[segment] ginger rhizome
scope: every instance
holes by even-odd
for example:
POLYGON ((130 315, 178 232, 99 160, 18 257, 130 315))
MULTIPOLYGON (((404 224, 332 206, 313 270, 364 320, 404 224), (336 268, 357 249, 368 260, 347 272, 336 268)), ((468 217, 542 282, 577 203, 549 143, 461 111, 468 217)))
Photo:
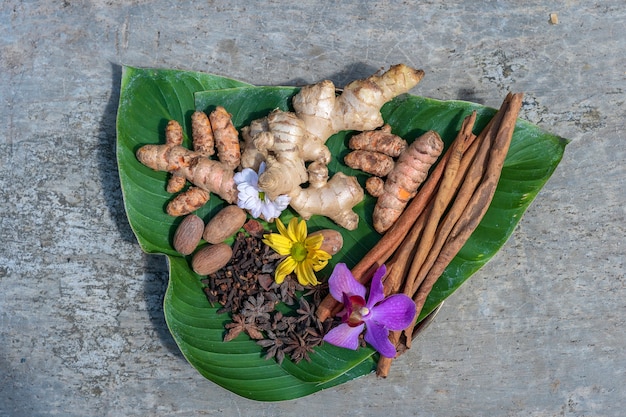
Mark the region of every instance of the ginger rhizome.
POLYGON ((384 124, 380 111, 381 107, 391 99, 410 90, 423 78, 423 71, 410 68, 404 65, 395 65, 385 73, 349 83, 338 96, 334 84, 328 81, 304 87, 292 98, 293 113, 276 110, 266 117, 255 121, 241 131, 245 142, 242 154, 242 167, 258 170, 259 163, 265 160, 266 170, 259 177, 259 188, 271 198, 287 194, 290 198, 292 207, 302 217, 306 219, 313 215, 322 215, 330 218, 346 229, 352 230, 358 226, 358 216, 351 209, 362 200, 364 193, 355 178, 337 174, 328 180, 327 175, 319 175, 320 179, 311 179, 311 169, 307 170, 307 164, 315 162, 313 171, 318 171, 330 161, 330 153, 325 143, 333 135, 344 130, 366 131, 378 128, 384 124))

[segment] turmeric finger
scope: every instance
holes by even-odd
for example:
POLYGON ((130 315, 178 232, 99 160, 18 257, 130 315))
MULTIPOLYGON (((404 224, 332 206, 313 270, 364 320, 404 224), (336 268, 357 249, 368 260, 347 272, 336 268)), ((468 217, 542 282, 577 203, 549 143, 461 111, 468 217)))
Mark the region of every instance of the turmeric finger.
POLYGON ((183 133, 182 126, 175 120, 170 120, 166 126, 165 133, 166 145, 182 145, 183 141, 183 133))
POLYGON ((354 150, 346 155, 344 158, 344 163, 351 168, 360 170, 378 177, 386 177, 394 167, 394 160, 389 156, 379 152, 364 150, 354 150))
POLYGON ((389 174, 385 182, 383 194, 378 198, 373 214, 374 227, 379 233, 383 233, 393 225, 407 205, 409 200, 414 197, 419 187, 426 178, 429 170, 443 150, 443 142, 437 133, 433 131, 428 131, 413 142, 400 156, 393 169, 389 174))
POLYGON ((406 148, 408 146, 406 141, 400 137, 391 133, 391 127, 386 123, 381 129, 377 130, 366 131, 351 137, 349 141, 349 148, 353 150, 363 150, 379 152, 392 157, 399 157, 406 148))
POLYGON ((207 157, 212 155, 215 153, 214 144, 214 138, 212 128, 208 117, 203 111, 197 111, 192 114, 191 120, 192 122, 192 130, 193 150, 207 157))
POLYGON ((188 190, 178 195, 172 200, 168 204, 166 208, 167 213, 172 216, 181 216, 186 215, 202 207, 209 199, 210 194, 207 191, 197 187, 190 187, 188 190))
POLYGON ((166 191, 169 193, 176 193, 182 190, 186 184, 186 180, 183 176, 177 175, 171 175, 169 179, 166 187, 166 191))
POLYGON ((381 177, 373 176, 367 179, 365 183, 365 189, 371 196, 375 197, 379 197, 383 193, 384 189, 384 181, 381 177))
POLYGON ((238 133, 233 124, 230 115, 224 107, 218 106, 215 110, 210 113, 209 118, 213 133, 214 141, 217 148, 217 156, 220 161, 235 170, 240 165, 240 147, 238 133))

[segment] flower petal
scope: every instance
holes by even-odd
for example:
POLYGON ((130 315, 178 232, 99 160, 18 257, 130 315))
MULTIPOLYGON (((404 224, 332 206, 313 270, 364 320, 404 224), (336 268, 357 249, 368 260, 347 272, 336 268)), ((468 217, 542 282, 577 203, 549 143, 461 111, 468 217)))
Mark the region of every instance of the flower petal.
POLYGON ((359 336, 363 330, 364 324, 354 327, 352 327, 345 323, 343 323, 332 329, 324 336, 323 340, 333 345, 349 349, 356 350, 359 345, 359 336))
POLYGON ((384 291, 382 281, 383 276, 386 274, 386 266, 383 264, 376 270, 371 280, 370 287, 370 291, 367 306, 369 309, 373 309, 376 304, 384 299, 384 291))
POLYGON ((263 243, 269 246, 275 251, 279 254, 283 256, 290 255, 293 243, 293 242, 284 236, 274 233, 264 235, 263 243))
POLYGON ((358 295, 364 298, 366 293, 366 288, 355 279, 345 263, 338 263, 335 267, 328 281, 331 295, 339 302, 343 302, 343 294, 352 295, 358 295))
POLYGON ((318 285, 319 283, 313 271, 313 269, 309 260, 305 260, 304 262, 297 263, 295 270, 299 283, 305 286, 308 285, 318 285))
POLYGON ((325 237, 321 234, 317 234, 319 235, 315 235, 307 237, 304 242, 305 245, 308 250, 316 250, 320 248, 323 242, 324 238, 325 237))
POLYGON ((366 330, 364 338, 367 343, 368 343, 382 355, 391 358, 395 357, 396 353, 396 348, 389 340, 389 331, 384 327, 370 321, 367 321, 366 330))
POLYGON ((277 267, 275 273, 275 279, 276 283, 281 284, 284 280, 287 275, 293 272, 296 267, 296 263, 292 257, 288 257, 281 261, 277 267))
POLYGON ((371 309, 368 319, 368 326, 373 322, 390 330, 402 330, 409 326, 414 318, 416 313, 416 309, 415 304, 411 298, 403 294, 396 294, 388 297, 371 309))
POLYGON ((289 236, 287 230, 284 225, 280 219, 276 219, 276 226, 279 233, 286 238, 289 239, 289 236))
POLYGON ((323 269, 328 263, 328 259, 322 258, 321 258, 316 254, 310 258, 310 260, 313 270, 317 272, 323 269))
POLYGON ((243 183, 247 183, 256 188, 258 183, 258 174, 254 170, 249 168, 245 168, 240 172, 236 173, 233 178, 236 185, 238 185, 243 183))
POLYGON ((296 240, 303 243, 306 242, 307 236, 307 226, 305 221, 301 220, 298 224, 297 222, 297 226, 295 229, 296 240))
POLYGON ((282 211, 286 209, 290 202, 290 197, 287 195, 279 195, 273 202, 275 207, 282 212, 282 211))
POLYGON ((296 217, 293 217, 290 221, 287 227, 286 232, 287 230, 287 234, 286 236, 294 242, 298 242, 298 235, 297 231, 298 225, 298 221, 296 217))

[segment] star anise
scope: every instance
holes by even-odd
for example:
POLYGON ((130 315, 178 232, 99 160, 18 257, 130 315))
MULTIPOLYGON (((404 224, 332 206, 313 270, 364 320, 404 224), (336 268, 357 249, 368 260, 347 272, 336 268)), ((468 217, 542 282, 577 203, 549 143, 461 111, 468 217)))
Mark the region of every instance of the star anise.
POLYGON ((311 360, 309 354, 313 352, 313 348, 308 344, 304 338, 297 334, 293 334, 288 340, 284 349, 285 353, 289 353, 289 355, 292 361, 297 364, 304 358, 308 363, 311 360))
POLYGON ((261 340, 257 341, 257 344, 267 349, 265 353, 266 353, 264 358, 267 360, 273 358, 275 358, 278 364, 282 364, 285 356, 285 342, 283 338, 279 337, 274 333, 270 331, 268 334, 268 338, 261 340))
POLYGON ((295 311, 300 315, 297 320, 297 321, 303 324, 308 327, 315 323, 317 319, 315 312, 315 307, 310 304, 303 296, 299 300, 299 306, 300 308, 295 311))
POLYGON ((243 302, 242 314, 253 321, 268 321, 270 318, 269 312, 273 310, 275 305, 273 302, 266 302, 265 297, 260 293, 255 296, 251 296, 247 298, 247 300, 243 302))
POLYGON ((227 342, 237 337, 241 332, 245 332, 250 338, 255 339, 263 339, 264 336, 255 323, 247 318, 241 314, 237 314, 232 317, 232 322, 225 325, 225 327, 228 331, 224 338, 224 342, 227 342))
POLYGON ((293 305, 295 302, 296 292, 304 290, 304 287, 295 279, 290 275, 285 278, 285 279, 279 286, 280 291, 281 301, 287 305, 293 305))
POLYGON ((304 294, 305 297, 311 297, 313 301, 314 305, 319 305, 321 301, 329 292, 328 281, 326 281, 314 286, 307 286, 303 288, 307 291, 304 294))
POLYGON ((317 346, 321 344, 323 340, 323 333, 313 328, 306 328, 304 334, 304 339, 307 344, 312 347, 317 346))

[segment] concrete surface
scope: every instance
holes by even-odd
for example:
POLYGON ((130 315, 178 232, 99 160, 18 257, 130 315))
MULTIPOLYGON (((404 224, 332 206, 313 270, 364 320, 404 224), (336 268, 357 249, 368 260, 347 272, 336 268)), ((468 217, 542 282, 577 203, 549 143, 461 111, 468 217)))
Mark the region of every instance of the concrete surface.
POLYGON ((591 1, 283 1, 120 1, 96 0, 32 1, 4 0, 0 7, 0 240, 0 416, 334 416, 410 416, 621 416, 626 402, 626 310, 624 253, 626 182, 625 126, 626 74, 626 10, 623 0, 591 1), (299 400, 268 404, 245 400, 205 380, 183 360, 165 325, 161 303, 167 280, 165 258, 143 255, 124 215, 114 153, 116 116, 121 64, 209 71, 257 84, 292 84, 329 78, 340 84, 400 61, 424 69, 428 75, 413 93, 441 99, 466 99, 497 107, 508 90, 526 92, 522 117, 572 141, 559 168, 523 218, 511 239, 492 261, 450 298, 437 318, 414 349, 396 362, 387 381, 368 376, 299 400), (559 25, 549 24, 549 13, 558 13, 559 25))

